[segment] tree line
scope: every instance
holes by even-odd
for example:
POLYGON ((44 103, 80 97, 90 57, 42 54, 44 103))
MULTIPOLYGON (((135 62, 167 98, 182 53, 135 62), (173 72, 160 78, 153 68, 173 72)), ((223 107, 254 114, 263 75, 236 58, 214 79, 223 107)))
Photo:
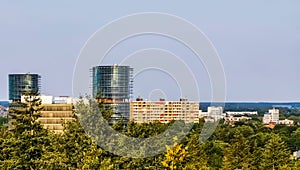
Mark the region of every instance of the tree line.
MULTIPOLYGON (((35 98, 20 105, 19 109, 10 109, 10 116, 13 121, 13 126, 2 126, 0 132, 0 168, 5 169, 120 169, 218 169, 300 169, 300 161, 291 159, 291 155, 293 151, 300 150, 300 127, 296 126, 277 126, 273 129, 269 129, 263 126, 260 122, 255 120, 244 122, 240 122, 233 126, 226 125, 221 122, 211 137, 203 143, 199 143, 199 135, 205 122, 202 119, 199 124, 194 124, 190 132, 183 140, 179 141, 177 137, 174 137, 173 143, 165 147, 165 153, 147 158, 131 158, 115 155, 99 147, 83 128, 78 118, 79 115, 75 114, 75 121, 65 123, 63 133, 54 133, 44 128, 37 120, 40 116, 40 112, 42 108, 40 99, 35 98)), ((156 123, 144 124, 137 124, 130 121, 126 127, 121 121, 112 126, 112 128, 128 136, 139 138, 145 138, 158 135, 168 129, 174 122, 167 124, 156 123)), ((110 119, 111 111, 105 107, 100 103, 98 106, 103 116, 106 120, 110 119)), ((122 145, 125 141, 116 141, 118 145, 122 145)), ((97 115, 88 115, 95 119, 97 115)), ((83 102, 80 102, 82 106, 87 105, 83 102)), ((153 143, 154 147, 160 143, 153 143)))

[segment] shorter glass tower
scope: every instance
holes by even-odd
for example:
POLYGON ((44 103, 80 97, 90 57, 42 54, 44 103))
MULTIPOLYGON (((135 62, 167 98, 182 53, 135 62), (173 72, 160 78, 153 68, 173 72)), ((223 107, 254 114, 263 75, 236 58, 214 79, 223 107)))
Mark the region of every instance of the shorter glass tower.
POLYGON ((96 98, 97 96, 103 99, 106 106, 112 108, 114 113, 112 117, 112 121, 114 122, 122 118, 129 121, 130 105, 129 101, 131 97, 132 91, 133 73, 133 69, 128 66, 112 65, 114 66, 97 66, 92 68, 92 75, 93 81, 92 85, 93 97, 96 98))
POLYGON ((30 92, 36 93, 40 93, 40 82, 41 76, 37 74, 31 74, 27 73, 29 74, 9 74, 9 100, 11 100, 14 102, 22 101, 21 100, 21 98, 22 94, 30 92))

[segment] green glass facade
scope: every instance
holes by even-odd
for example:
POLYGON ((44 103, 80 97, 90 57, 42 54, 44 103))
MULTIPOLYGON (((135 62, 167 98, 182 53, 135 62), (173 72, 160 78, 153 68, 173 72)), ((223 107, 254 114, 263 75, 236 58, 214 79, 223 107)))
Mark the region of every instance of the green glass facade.
POLYGON ((129 102, 131 97, 132 91, 132 85, 133 79, 132 77, 133 69, 128 66, 121 66, 115 65, 113 66, 97 66, 92 68, 92 75, 93 79, 92 88, 94 99, 98 95, 105 99, 105 103, 107 107, 112 107, 114 114, 112 119, 116 119, 123 118, 129 120, 130 106, 129 102))
POLYGON ((22 94, 30 92, 39 93, 40 93, 40 82, 41 76, 37 74, 9 74, 9 100, 11 100, 15 102, 17 101, 21 101, 21 98, 22 94))

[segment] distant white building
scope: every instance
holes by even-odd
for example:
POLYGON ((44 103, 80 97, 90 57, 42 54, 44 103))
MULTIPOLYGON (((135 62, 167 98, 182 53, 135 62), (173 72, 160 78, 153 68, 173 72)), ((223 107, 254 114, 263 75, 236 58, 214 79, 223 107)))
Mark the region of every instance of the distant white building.
MULTIPOLYGON (((53 96, 42 95, 37 97, 40 98, 43 105, 44 104, 52 104, 53 102, 53 96)), ((21 97, 21 101, 22 103, 26 103, 26 98, 28 98, 28 96, 22 95, 21 97)))
POLYGON ((74 99, 72 97, 66 96, 60 96, 58 97, 54 97, 54 103, 57 104, 73 104, 74 103, 74 99))
POLYGON ((264 114, 263 120, 263 124, 269 124, 271 122, 278 124, 279 122, 279 109, 278 109, 272 108, 274 109, 270 109, 269 112, 270 113, 264 114))
POLYGON ((205 121, 216 121, 224 118, 225 116, 225 114, 223 112, 223 107, 210 106, 212 107, 208 107, 207 112, 200 112, 200 117, 201 117, 205 119, 205 121))
MULTIPOLYGON (((44 95, 39 95, 41 96, 37 96, 41 99, 42 104, 72 104, 74 103, 74 99, 72 97, 66 96, 62 96, 56 97, 44 95)), ((22 95, 21 98, 21 102, 24 103, 26 102, 26 97, 29 97, 27 96, 22 95)))
POLYGON ((258 112, 257 111, 251 112, 245 111, 239 112, 235 112, 230 111, 226 112, 227 116, 231 116, 246 115, 250 116, 253 115, 258 115, 258 112))
POLYGON ((263 120, 263 124, 269 124, 271 121, 271 114, 267 113, 269 114, 264 114, 263 120))
POLYGON ((225 121, 229 123, 232 123, 242 121, 251 120, 251 117, 242 116, 240 117, 228 116, 230 117, 225 117, 225 121))
POLYGON ((286 125, 294 125, 294 121, 292 120, 286 119, 284 120, 279 120, 279 124, 286 125))
POLYGON ((278 123, 279 121, 279 109, 278 109, 272 108, 274 109, 270 109, 269 112, 271 115, 271 122, 275 122, 278 123))

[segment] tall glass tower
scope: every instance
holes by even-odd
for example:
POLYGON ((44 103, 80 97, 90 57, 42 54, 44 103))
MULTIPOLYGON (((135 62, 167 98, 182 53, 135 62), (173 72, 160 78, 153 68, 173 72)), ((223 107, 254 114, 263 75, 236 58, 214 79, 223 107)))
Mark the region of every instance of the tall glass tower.
POLYGON ((129 102, 131 97, 132 91, 133 77, 133 69, 128 66, 112 65, 114 66, 97 66, 92 68, 92 85, 93 97, 96 98, 97 96, 102 98, 106 106, 112 108, 114 113, 112 117, 112 121, 114 122, 122 118, 129 121, 130 108, 130 104, 129 102))
POLYGON ((14 102, 21 101, 21 98, 22 94, 30 92, 39 93, 40 93, 40 82, 41 76, 37 74, 31 74, 27 73, 29 74, 9 74, 9 100, 11 100, 14 102))

